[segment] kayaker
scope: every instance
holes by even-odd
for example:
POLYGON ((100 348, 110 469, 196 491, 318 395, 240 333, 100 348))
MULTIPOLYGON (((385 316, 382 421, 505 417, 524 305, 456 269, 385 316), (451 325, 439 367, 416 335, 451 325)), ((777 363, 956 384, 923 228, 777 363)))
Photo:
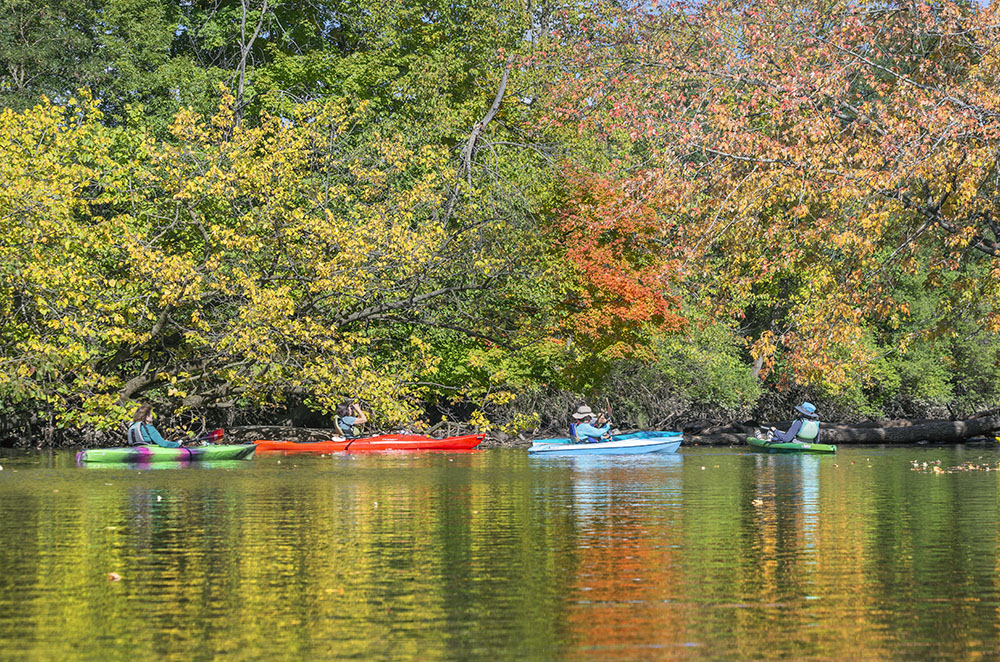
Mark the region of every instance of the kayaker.
POLYGON ((133 421, 128 430, 128 442, 130 446, 135 446, 147 444, 155 444, 159 446, 170 448, 182 446, 177 442, 165 440, 152 424, 153 417, 151 405, 146 404, 140 406, 134 414, 133 421))
POLYGON ((802 416, 794 421, 787 431, 783 432, 777 430, 773 427, 770 428, 771 437, 768 441, 779 443, 785 443, 796 441, 811 443, 819 443, 820 425, 815 405, 809 402, 804 402, 794 408, 802 416))
POLYGON ((570 425, 570 436, 576 441, 587 443, 594 443, 602 441, 602 438, 610 432, 611 424, 602 413, 596 417, 590 407, 586 405, 580 405, 572 415, 573 421, 570 425))
POLYGON ((360 433, 358 427, 368 422, 367 416, 357 403, 346 400, 337 406, 336 415, 334 421, 334 425, 340 434, 346 437, 357 437, 360 433))

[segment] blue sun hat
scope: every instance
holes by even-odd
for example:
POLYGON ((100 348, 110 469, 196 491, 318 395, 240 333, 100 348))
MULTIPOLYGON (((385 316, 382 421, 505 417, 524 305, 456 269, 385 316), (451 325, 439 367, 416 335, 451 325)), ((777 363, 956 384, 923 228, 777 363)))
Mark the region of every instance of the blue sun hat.
POLYGON ((795 410, 800 413, 806 416, 811 417, 816 417, 816 406, 809 402, 803 402, 802 404, 795 406, 795 410))

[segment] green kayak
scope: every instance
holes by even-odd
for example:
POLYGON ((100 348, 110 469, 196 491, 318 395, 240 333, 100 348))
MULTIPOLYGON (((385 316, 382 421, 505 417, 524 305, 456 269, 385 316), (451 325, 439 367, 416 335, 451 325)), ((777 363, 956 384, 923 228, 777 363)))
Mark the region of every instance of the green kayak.
POLYGON ((253 443, 239 445, 213 445, 169 448, 153 445, 83 450, 78 453, 76 458, 79 465, 85 462, 124 463, 180 462, 247 459, 253 456, 256 447, 253 443))
POLYGON ((814 453, 835 453, 837 450, 836 445, 804 442, 769 442, 753 437, 748 437, 747 442, 749 445, 757 449, 781 453, 793 453, 797 452, 814 453))

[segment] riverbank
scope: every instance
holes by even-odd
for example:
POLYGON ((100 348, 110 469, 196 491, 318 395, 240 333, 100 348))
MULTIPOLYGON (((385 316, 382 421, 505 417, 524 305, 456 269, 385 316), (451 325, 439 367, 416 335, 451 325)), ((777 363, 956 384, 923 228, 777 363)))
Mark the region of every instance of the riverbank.
MULTIPOLYGON (((841 445, 906 444, 926 443, 949 444, 965 443, 972 440, 993 441, 1000 435, 1000 413, 993 411, 965 420, 951 420, 909 419, 842 423, 822 422, 822 442, 841 445)), ((124 432, 112 431, 44 429, 34 436, 22 436, 4 440, 3 447, 18 448, 74 448, 120 446, 124 444, 124 432)), ((740 446, 761 427, 773 426, 786 430, 792 421, 734 423, 726 426, 680 426, 686 446, 740 446)), ((287 440, 300 442, 321 441, 337 436, 337 431, 332 428, 279 425, 241 425, 225 429, 225 440, 229 443, 249 443, 259 439, 287 440)), ((488 431, 479 448, 529 448, 534 439, 566 436, 560 429, 536 430, 509 435, 499 431, 488 431)), ((456 422, 435 425, 427 431, 403 430, 407 432, 443 437, 480 433, 476 427, 456 422)), ((401 429, 365 431, 371 435, 401 431, 401 429)), ((623 433, 637 430, 622 428, 623 433)))
MULTIPOLYGON (((990 441, 1000 433, 1000 412, 987 412, 981 416, 959 421, 930 420, 926 419, 873 421, 851 424, 822 422, 821 434, 823 443, 848 445, 938 443, 964 443, 971 440, 990 441)), ((792 421, 777 421, 759 425, 753 422, 736 423, 725 426, 693 426, 681 427, 685 446, 732 446, 745 444, 747 437, 753 436, 759 427, 773 426, 787 430, 792 421)), ((336 434, 334 430, 326 428, 302 428, 278 426, 241 426, 227 431, 227 439, 248 442, 261 438, 284 439, 299 441, 318 441, 328 439, 336 434)), ((487 432, 480 448, 528 448, 534 439, 564 436, 565 432, 558 430, 534 430, 530 433, 509 435, 496 431, 487 432)), ((457 423, 450 423, 432 430, 435 436, 450 436, 478 433, 478 429, 457 423)), ((621 429, 622 433, 636 430, 621 429)))

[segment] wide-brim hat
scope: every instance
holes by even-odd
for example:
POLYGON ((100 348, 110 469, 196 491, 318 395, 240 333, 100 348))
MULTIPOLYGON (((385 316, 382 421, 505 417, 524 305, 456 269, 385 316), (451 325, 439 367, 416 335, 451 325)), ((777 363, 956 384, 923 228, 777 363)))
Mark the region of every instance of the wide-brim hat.
POLYGON ((573 418, 580 419, 588 418, 593 416, 593 413, 590 407, 585 405, 580 405, 577 409, 572 415, 573 418))
POLYGON ((816 416, 816 406, 809 402, 804 402, 799 405, 795 406, 795 410, 803 415, 812 417, 816 416))

